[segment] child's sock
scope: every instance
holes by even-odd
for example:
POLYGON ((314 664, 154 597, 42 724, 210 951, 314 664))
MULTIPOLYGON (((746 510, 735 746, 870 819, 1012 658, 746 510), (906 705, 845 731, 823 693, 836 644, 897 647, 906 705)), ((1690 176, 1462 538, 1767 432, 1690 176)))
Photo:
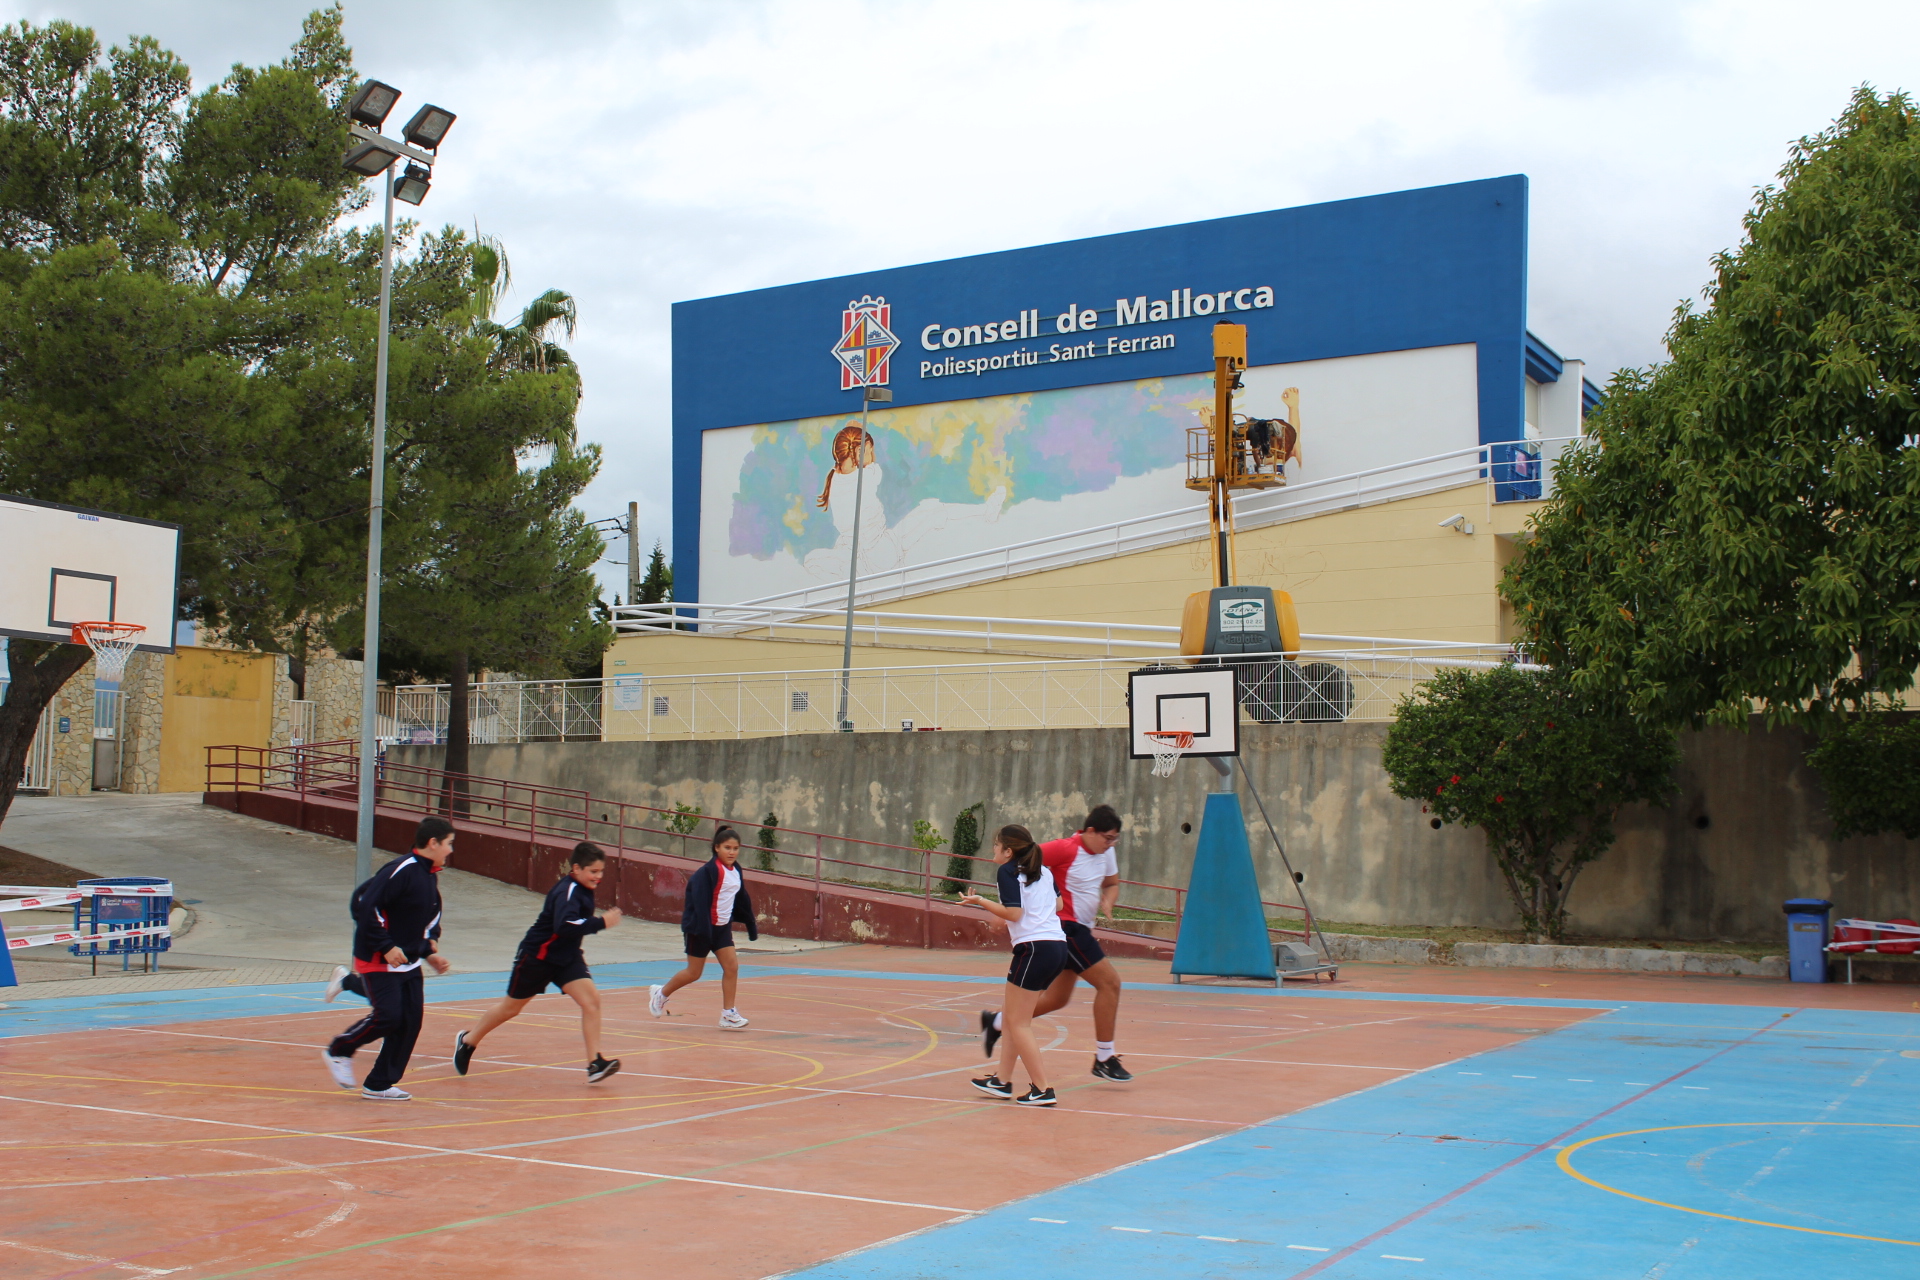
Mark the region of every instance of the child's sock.
POLYGON ((1104 1042, 1096 1041, 1096 1061, 1105 1061, 1115 1056, 1114 1042, 1104 1042))
POLYGON ((992 1024, 996 1031, 1004 1031, 1003 1022, 1003 1013, 995 1013, 992 1024))
POLYGON ((723 1013, 730 1014, 737 1014, 737 1008, 733 1007, 729 1007, 723 1010, 723 1013))

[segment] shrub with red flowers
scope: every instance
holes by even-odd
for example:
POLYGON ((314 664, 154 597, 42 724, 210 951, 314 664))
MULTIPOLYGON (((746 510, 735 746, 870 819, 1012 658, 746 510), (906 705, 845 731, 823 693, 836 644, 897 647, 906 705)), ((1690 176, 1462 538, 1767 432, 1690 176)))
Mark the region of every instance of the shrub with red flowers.
POLYGON ((1613 817, 1624 804, 1665 802, 1679 751, 1673 732, 1595 704, 1559 671, 1500 666, 1489 670, 1447 669, 1402 699, 1382 753, 1395 795, 1418 801, 1441 821, 1482 828, 1524 928, 1536 941, 1558 940, 1566 934, 1566 901, 1579 871, 1614 843, 1613 817))

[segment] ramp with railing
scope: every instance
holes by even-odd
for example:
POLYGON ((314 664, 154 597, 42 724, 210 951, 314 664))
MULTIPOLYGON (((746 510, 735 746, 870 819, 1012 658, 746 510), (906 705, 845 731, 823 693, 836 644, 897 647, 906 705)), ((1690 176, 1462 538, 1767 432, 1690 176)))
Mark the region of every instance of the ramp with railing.
MULTIPOLYGON (((588 839, 613 856, 601 897, 642 918, 678 921, 685 878, 709 857, 709 841, 717 826, 733 826, 743 837, 742 863, 764 932, 779 936, 961 949, 994 949, 1004 945, 1004 933, 981 911, 957 905, 961 891, 995 892, 991 858, 970 856, 958 877, 946 852, 596 797, 585 791, 453 773, 425 766, 382 761, 376 781, 376 843, 385 850, 404 852, 419 818, 435 813, 453 820, 459 833, 451 865, 541 892, 559 877, 573 844, 588 839), (764 848, 760 833, 768 832, 778 847, 764 848)), ((307 830, 351 840, 355 828, 359 762, 351 742, 280 748, 228 745, 207 748, 207 803, 307 830)), ((1186 891, 1174 886, 1122 879, 1114 927, 1096 930, 1108 952, 1121 956, 1166 958, 1184 913, 1186 891)), ((1265 902, 1274 940, 1308 940, 1313 920, 1302 906, 1265 902)))

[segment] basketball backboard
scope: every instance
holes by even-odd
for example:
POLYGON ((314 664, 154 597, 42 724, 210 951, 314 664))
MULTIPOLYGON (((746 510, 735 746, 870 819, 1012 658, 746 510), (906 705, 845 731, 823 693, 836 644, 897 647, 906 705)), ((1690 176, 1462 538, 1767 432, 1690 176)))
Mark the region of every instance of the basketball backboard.
POLYGON ((71 644, 73 624, 92 621, 128 623, 146 627, 137 646, 140 651, 172 653, 179 567, 180 529, 175 525, 0 494, 0 635, 71 644))
POLYGON ((1237 756, 1238 748, 1239 701, 1236 669, 1232 667, 1143 669, 1129 673, 1130 758, 1141 759, 1154 757, 1154 742, 1146 735, 1156 732, 1192 732, 1192 744, 1181 753, 1192 756, 1237 756))

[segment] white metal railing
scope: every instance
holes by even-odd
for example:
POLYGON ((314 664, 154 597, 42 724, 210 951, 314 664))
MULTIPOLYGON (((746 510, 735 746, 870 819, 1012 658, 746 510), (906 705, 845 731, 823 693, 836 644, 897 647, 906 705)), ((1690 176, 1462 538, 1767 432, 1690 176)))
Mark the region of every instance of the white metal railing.
MULTIPOLYGON (((1551 492, 1561 456, 1584 437, 1558 437, 1541 440, 1476 446, 1233 498, 1235 528, 1245 530, 1422 495, 1477 482, 1485 484, 1488 503, 1535 500, 1551 492)), ((873 605, 910 596, 1150 550, 1200 537, 1209 525, 1204 505, 1195 505, 858 576, 855 589, 856 604, 873 605)), ((846 583, 814 585, 739 602, 744 605, 799 607, 845 604, 846 583)))
POLYGON ((97 740, 117 740, 124 699, 122 691, 116 688, 95 688, 94 695, 94 715, 93 738, 97 740))
MULTIPOLYGON (((849 715, 857 731, 1124 727, 1127 675, 1142 659, 1103 657, 856 668, 848 679, 849 715)), ((741 737, 832 731, 837 714, 841 669, 627 677, 625 696, 610 700, 603 731, 608 740, 741 737)), ((1520 654, 1502 645, 1441 645, 1427 642, 1415 647, 1376 646, 1300 652, 1290 661, 1275 655, 1240 660, 1246 715, 1258 721, 1392 720, 1398 699, 1444 667, 1489 668, 1518 661, 1520 654)))
POLYGON ((290 737, 292 745, 303 745, 314 741, 317 710, 317 701, 296 699, 291 701, 290 718, 290 737))
MULTIPOLYGON (((469 741, 475 743, 592 740, 600 739, 603 687, 612 682, 598 678, 539 681, 492 681, 473 684, 469 689, 469 741)), ((451 701, 449 685, 396 686, 391 691, 390 706, 378 727, 381 738, 395 743, 444 743, 451 701)))
MULTIPOLYGON (((999 644, 1068 646, 1109 656, 1120 650, 1144 653, 1177 652, 1180 627, 1150 624, 935 614, 856 609, 855 637, 873 645, 899 639, 976 641, 989 652, 999 644), (948 624, 943 626, 909 626, 901 622, 948 624)), ((696 620, 701 635, 767 639, 789 638, 819 638, 818 633, 845 634, 844 613, 836 617, 818 607, 789 607, 758 605, 716 605, 668 602, 658 604, 614 607, 615 628, 625 631, 667 631, 696 620)))
POLYGON ((19 790, 50 791, 53 781, 53 750, 55 734, 53 709, 50 704, 41 715, 28 754, 19 790))
MULTIPOLYGON (((550 740, 744 737, 834 730, 842 672, 839 668, 652 676, 640 673, 566 681, 497 682, 473 687, 470 740, 478 744, 550 740), (546 708, 569 707, 568 719, 509 713, 521 702, 546 708)), ((1124 726, 1126 673, 1153 659, 1136 655, 855 668, 849 680, 849 713, 858 730, 943 729, 1022 729, 1124 726)), ((1523 655, 1509 646, 1353 637, 1348 644, 1300 652, 1292 660, 1268 654, 1239 659, 1249 718, 1274 721, 1391 720, 1398 698, 1445 666, 1483 668, 1522 662, 1523 655)), ((405 686, 395 690, 396 742, 425 744, 445 741, 448 686, 405 686)))

